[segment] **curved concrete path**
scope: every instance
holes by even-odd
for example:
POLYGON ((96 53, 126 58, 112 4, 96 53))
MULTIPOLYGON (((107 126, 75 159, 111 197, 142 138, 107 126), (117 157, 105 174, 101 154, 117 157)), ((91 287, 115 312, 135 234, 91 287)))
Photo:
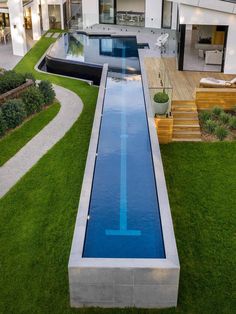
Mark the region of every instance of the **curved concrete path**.
POLYGON ((46 126, 34 137, 20 150, 0 168, 0 198, 6 194, 16 183, 20 178, 24 176, 39 159, 59 141, 72 126, 79 116, 82 110, 83 104, 80 98, 74 93, 69 90, 54 84, 54 89, 56 93, 56 97, 59 101, 61 105, 60 111, 52 121, 46 126))

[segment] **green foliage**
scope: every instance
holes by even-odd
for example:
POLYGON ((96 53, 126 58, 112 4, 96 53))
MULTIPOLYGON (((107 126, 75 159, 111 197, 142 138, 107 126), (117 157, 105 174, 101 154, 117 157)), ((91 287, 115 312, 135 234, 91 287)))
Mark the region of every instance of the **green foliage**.
MULTIPOLYGON (((59 103, 54 103, 46 109, 35 115, 30 119, 24 123, 19 127, 5 135, 0 141, 0 167, 8 160, 16 154, 24 145, 47 125, 57 114, 60 108, 59 103)), ((1 117, 0 120, 1 122, 1 117)))
POLYGON ((200 121, 201 120, 204 124, 207 120, 211 119, 212 115, 210 111, 201 111, 199 114, 200 121))
POLYGON ((46 105, 50 104, 54 101, 55 97, 55 93, 53 89, 52 83, 49 81, 44 80, 39 83, 39 89, 41 92, 43 96, 44 100, 44 104, 46 104, 46 105))
POLYGON ((25 80, 29 79, 33 81, 35 84, 35 80, 36 81, 34 76, 31 72, 27 72, 23 74, 25 75, 24 76, 25 80))
POLYGON ((223 124, 227 124, 229 122, 231 115, 224 112, 221 112, 219 116, 219 122, 220 120, 223 124))
POLYGON ((38 87, 34 86, 30 87, 26 90, 26 91, 21 94, 22 99, 25 105, 25 109, 28 116, 35 113, 36 112, 40 112, 38 111, 42 110, 42 106, 44 102, 44 98, 38 87))
POLYGON ((159 92, 155 94, 153 98, 156 103, 165 103, 169 101, 169 97, 168 94, 167 94, 164 92, 159 92))
POLYGON ((21 124, 26 116, 26 113, 24 108, 24 104, 22 100, 20 99, 12 99, 10 100, 9 100, 2 105, 2 112, 4 120, 6 121, 7 127, 9 129, 15 128, 17 126, 21 124))
POLYGON ((223 111, 224 110, 220 107, 217 107, 217 106, 212 109, 212 114, 216 117, 218 117, 223 111))
POLYGON ((207 132, 211 134, 214 133, 215 130, 217 126, 218 125, 216 121, 209 119, 205 122, 205 125, 204 125, 207 132))
POLYGON ((229 133, 228 129, 222 126, 217 126, 217 128, 215 130, 215 134, 217 138, 221 141, 222 141, 226 138, 229 133))
POLYGON ((6 121, 5 121, 1 108, 0 110, 0 137, 4 135, 6 131, 7 127, 6 121))
POLYGON ((236 116, 231 116, 229 121, 229 125, 232 129, 236 129, 236 116))
POLYGON ((7 71, 2 75, 0 75, 0 94, 2 94, 23 84, 24 82, 25 84, 25 78, 23 74, 17 73, 14 71, 7 71))

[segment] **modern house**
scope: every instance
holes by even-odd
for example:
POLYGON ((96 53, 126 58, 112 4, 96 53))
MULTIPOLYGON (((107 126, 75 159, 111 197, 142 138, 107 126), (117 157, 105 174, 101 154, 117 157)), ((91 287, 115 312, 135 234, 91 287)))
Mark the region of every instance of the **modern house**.
POLYGON ((164 0, 106 0, 7 0, 0 0, 0 26, 6 28, 10 28, 13 50, 13 54, 18 55, 23 55, 27 52, 26 39, 26 33, 29 33, 33 40, 38 40, 43 32, 51 28, 59 28, 63 29, 69 27, 71 20, 75 25, 82 24, 84 28, 98 23, 111 24, 116 24, 156 28, 176 28, 177 8, 177 4, 164 0))
POLYGON ((217 72, 232 73, 236 73, 236 42, 234 38, 236 30, 236 1, 232 0, 31 0, 0 0, 0 25, 8 28, 11 35, 13 50, 13 54, 18 55, 23 55, 27 52, 26 39, 26 34, 30 34, 33 40, 38 40, 43 32, 51 28, 68 28, 72 23, 76 27, 80 25, 85 28, 89 27, 95 24, 136 26, 150 28, 176 29, 178 33, 178 47, 177 51, 178 63, 178 70, 211 71, 217 72))

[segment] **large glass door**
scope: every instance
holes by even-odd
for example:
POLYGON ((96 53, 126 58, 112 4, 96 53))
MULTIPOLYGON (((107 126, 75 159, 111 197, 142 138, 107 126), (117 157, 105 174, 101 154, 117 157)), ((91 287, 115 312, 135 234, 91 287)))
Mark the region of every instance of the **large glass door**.
POLYGON ((115 18, 116 4, 116 0, 100 0, 99 3, 99 11, 100 17, 99 17, 101 25, 102 24, 115 24, 115 18))

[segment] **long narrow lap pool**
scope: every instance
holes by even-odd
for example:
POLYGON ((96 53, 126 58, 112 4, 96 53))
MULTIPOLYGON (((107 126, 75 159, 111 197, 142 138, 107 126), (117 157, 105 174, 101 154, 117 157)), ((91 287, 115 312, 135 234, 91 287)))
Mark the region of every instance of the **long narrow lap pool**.
POLYGON ((84 69, 96 70, 98 65, 102 67, 102 77, 96 77, 101 81, 85 172, 68 268, 69 272, 70 302, 73 307, 95 306, 106 307, 135 307, 149 308, 176 306, 177 302, 179 277, 179 263, 163 169, 155 128, 153 123, 153 115, 147 95, 147 85, 146 76, 142 77, 143 69, 140 65, 136 37, 90 36, 78 34, 64 36, 51 48, 49 62, 56 69, 57 59, 61 65, 63 61, 62 57, 74 66, 74 62, 78 62, 78 66, 73 73, 84 75, 84 69), (73 57, 71 57, 71 47, 73 47, 73 57), (57 51, 58 46, 65 47, 57 51))
POLYGON ((146 114, 141 75, 130 75, 123 73, 126 65, 125 58, 125 44, 123 50, 123 68, 118 76, 110 72, 107 80, 103 111, 94 176, 84 250, 83 257, 149 258, 161 258, 165 257, 154 174, 151 149, 146 114))

